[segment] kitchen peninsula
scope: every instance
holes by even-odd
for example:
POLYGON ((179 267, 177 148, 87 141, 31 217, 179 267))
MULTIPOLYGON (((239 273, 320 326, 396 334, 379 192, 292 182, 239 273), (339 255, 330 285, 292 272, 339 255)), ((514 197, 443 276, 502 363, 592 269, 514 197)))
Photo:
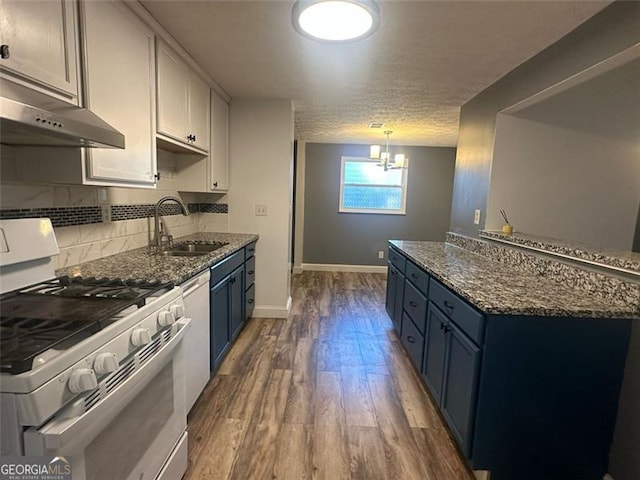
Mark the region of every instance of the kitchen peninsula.
POLYGON ((631 329, 631 320, 640 318, 638 303, 640 285, 612 279, 605 291, 596 292, 571 286, 571 279, 555 278, 522 262, 511 261, 521 253, 500 247, 501 261, 471 252, 488 251, 493 247, 479 240, 448 234, 448 243, 401 241, 390 241, 387 310, 416 369, 421 375, 471 467, 478 470, 491 470, 492 479, 511 479, 569 478, 600 479, 606 473, 631 329))

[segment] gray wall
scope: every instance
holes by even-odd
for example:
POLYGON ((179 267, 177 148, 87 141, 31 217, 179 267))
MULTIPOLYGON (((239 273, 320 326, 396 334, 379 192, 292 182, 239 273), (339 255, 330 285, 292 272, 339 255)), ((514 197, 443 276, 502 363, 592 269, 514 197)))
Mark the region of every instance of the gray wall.
POLYGON ((597 134, 500 114, 498 118, 486 223, 486 229, 499 230, 504 222, 499 212, 502 207, 508 212, 509 220, 517 231, 541 236, 561 239, 597 248, 608 248, 627 251, 632 249, 640 196, 640 162, 638 158, 640 144, 597 134))
POLYGON ((455 232, 476 236, 478 228, 484 228, 490 181, 496 120, 496 114, 501 110, 592 66, 633 45, 640 42, 640 31, 637 20, 640 16, 640 2, 623 2, 618 0, 581 26, 486 89, 463 106, 461 112, 454 185, 450 229, 455 232), (473 225, 474 209, 482 209, 481 225, 473 225))
POLYGON ((455 154, 455 149, 446 147, 393 147, 395 152, 404 152, 409 159, 406 215, 391 215, 338 213, 341 160, 341 156, 368 157, 369 145, 322 144, 306 143, 304 237, 303 263, 357 265, 386 265, 387 240, 392 239, 435 241, 444 241, 449 221, 455 154), (385 250, 385 259, 378 259, 379 250, 385 250))

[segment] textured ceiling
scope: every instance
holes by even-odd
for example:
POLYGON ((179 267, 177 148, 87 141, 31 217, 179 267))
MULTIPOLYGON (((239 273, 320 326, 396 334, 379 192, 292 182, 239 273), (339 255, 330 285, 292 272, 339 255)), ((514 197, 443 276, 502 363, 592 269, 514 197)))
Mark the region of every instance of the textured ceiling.
POLYGON ((296 138, 310 142, 355 143, 383 142, 385 129, 394 130, 390 144, 452 146, 456 144, 460 106, 501 77, 560 38, 606 6, 610 1, 380 1, 381 20, 379 30, 372 36, 359 42, 340 45, 317 43, 295 33, 290 20, 292 1, 246 1, 140 0, 143 5, 231 97, 274 98, 293 99, 295 110, 296 138), (372 121, 385 123, 384 129, 372 130, 366 127, 372 121))

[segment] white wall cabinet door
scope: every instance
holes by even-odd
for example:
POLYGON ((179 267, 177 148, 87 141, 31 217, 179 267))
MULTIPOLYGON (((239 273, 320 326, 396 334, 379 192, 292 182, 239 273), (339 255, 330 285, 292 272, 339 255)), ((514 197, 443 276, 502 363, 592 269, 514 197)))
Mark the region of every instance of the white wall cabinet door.
POLYGON ((172 50, 166 44, 159 42, 157 50, 158 126, 158 134, 197 149, 204 152, 209 152, 210 120, 209 86, 172 50))
POLYGON ((229 104, 220 96, 212 90, 211 95, 211 107, 212 127, 210 157, 210 189, 213 191, 227 191, 229 187, 229 104))
POLYGON ((158 42, 157 55, 158 121, 158 132, 184 143, 188 143, 189 111, 189 73, 187 65, 172 51, 165 44, 158 42))
POLYGON ((77 3, 73 0, 48 0, 32 1, 0 0, 0 43, 9 47, 9 58, 0 59, 0 69, 2 77, 45 93, 53 93, 56 97, 71 103, 78 104, 78 24, 77 3))
POLYGON ((120 182, 155 187, 157 166, 156 160, 155 121, 155 63, 154 34, 124 4, 111 2, 89 2, 83 3, 86 43, 86 71, 87 99, 89 108, 104 120, 125 135, 125 149, 87 149, 87 179, 105 183, 120 182))
POLYGON ((198 76, 194 72, 190 72, 189 79, 189 113, 190 125, 189 132, 193 139, 191 142, 192 145, 204 151, 209 151, 210 137, 210 87, 198 76))

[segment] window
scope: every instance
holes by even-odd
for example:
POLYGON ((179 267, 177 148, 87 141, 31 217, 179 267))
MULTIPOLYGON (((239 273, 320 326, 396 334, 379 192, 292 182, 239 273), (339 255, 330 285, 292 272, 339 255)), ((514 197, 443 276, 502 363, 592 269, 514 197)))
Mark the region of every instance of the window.
POLYGON ((405 214, 406 206, 406 195, 407 169, 390 169, 386 171, 380 166, 379 162, 364 158, 342 157, 341 162, 341 176, 339 212, 350 213, 405 214))

